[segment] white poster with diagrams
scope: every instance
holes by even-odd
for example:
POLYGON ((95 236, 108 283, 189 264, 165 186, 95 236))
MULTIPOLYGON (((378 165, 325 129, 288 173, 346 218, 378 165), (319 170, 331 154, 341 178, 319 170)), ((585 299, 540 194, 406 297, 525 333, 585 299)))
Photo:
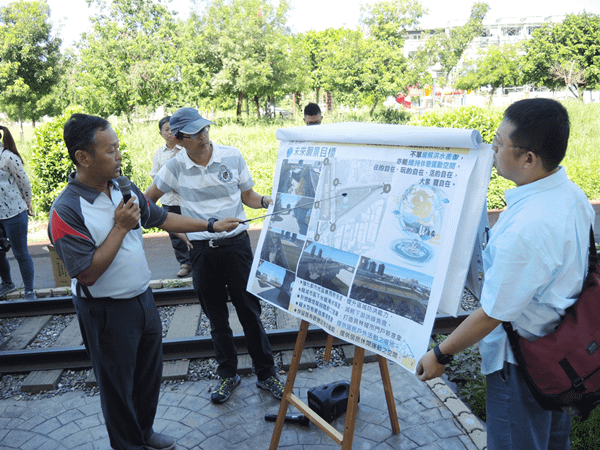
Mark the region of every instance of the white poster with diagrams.
POLYGON ((489 145, 483 145, 478 131, 357 123, 344 123, 277 130, 280 145, 272 194, 275 203, 269 209, 255 254, 248 290, 263 300, 321 327, 334 336, 376 352, 414 372, 418 360, 426 351, 438 308, 456 316, 474 250, 492 165, 493 153, 489 145))

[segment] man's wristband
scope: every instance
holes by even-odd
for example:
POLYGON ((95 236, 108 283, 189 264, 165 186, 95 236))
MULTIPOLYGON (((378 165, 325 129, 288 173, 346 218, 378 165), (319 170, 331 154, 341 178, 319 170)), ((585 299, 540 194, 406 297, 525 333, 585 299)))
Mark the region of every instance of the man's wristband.
POLYGON ((437 344, 433 349, 435 355, 437 359, 439 364, 445 365, 453 361, 453 355, 451 355, 443 354, 439 348, 439 344, 437 344))
POLYGON ((215 233, 214 227, 214 223, 218 220, 215 218, 209 218, 208 220, 207 231, 211 233, 215 233))
POLYGON ((261 200, 261 204, 262 208, 268 208, 268 203, 265 202, 265 196, 262 196, 261 200))

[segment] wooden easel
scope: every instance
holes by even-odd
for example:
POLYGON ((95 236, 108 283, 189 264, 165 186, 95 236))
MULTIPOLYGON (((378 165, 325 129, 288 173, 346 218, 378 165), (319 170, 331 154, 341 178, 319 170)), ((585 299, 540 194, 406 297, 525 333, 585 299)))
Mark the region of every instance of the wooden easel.
MULTIPOLYGON (((293 356, 287 378, 284 392, 281 402, 269 450, 277 450, 286 414, 289 404, 293 405, 338 444, 342 446, 342 450, 351 450, 355 425, 365 349, 357 345, 354 357, 344 431, 343 435, 318 415, 307 405, 292 393, 298 369, 307 334, 309 323, 303 319, 300 326, 293 356)), ((393 433, 398 434, 400 430, 386 358, 377 355, 393 433)), ((325 355, 325 359, 329 359, 333 342, 333 337, 329 335, 325 355)))

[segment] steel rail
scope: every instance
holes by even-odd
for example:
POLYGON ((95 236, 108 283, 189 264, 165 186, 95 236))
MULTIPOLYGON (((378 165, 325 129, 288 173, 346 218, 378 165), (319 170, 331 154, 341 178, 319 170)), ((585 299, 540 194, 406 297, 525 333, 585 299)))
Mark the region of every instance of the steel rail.
MULTIPOLYGON (((75 314, 75 310, 71 296, 64 296, 60 297, 53 297, 41 298, 31 301, 21 299, 10 301, 0 301, 0 318, 30 317, 32 316, 66 314, 75 314)), ((193 289, 189 288, 169 288, 153 290, 153 295, 157 306, 169 306, 190 303, 198 303, 198 298, 193 289)))

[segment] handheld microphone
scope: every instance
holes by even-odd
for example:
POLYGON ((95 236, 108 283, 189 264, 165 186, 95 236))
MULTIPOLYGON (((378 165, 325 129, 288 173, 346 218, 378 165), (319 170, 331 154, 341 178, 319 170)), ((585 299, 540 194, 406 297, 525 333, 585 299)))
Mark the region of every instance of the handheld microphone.
MULTIPOLYGON (((304 415, 289 415, 289 414, 285 416, 284 422, 291 423, 295 423, 304 426, 309 426, 310 420, 304 415)), ((276 422, 278 416, 274 414, 265 414, 265 420, 267 421, 276 422)))
MULTIPOLYGON (((124 202, 124 204, 128 202, 131 198, 131 187, 129 179, 125 176, 119 176, 117 179, 118 184, 122 194, 124 202)), ((134 229, 138 229, 139 227, 139 223, 133 228, 134 229)))

